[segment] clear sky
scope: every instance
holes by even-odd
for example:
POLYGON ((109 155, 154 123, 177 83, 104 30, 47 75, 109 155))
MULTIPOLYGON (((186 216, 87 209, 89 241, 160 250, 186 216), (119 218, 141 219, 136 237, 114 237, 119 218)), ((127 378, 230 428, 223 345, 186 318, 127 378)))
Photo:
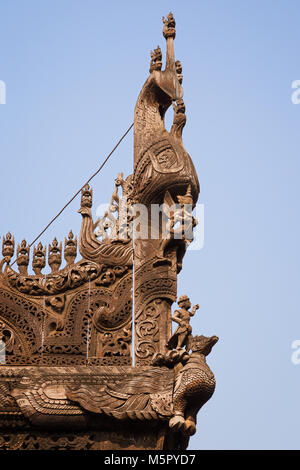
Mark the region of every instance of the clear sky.
MULTIPOLYGON (((221 339, 207 359, 218 380, 215 394, 198 415, 198 432, 191 440, 189 449, 299 449, 300 366, 291 362, 291 343, 300 337, 299 306, 299 180, 300 106, 291 103, 292 82, 300 79, 300 2, 296 0, 226 0, 128 2, 91 0, 0 0, 0 78, 7 86, 6 105, 0 105, 1 211, 1 234, 11 231, 19 242, 24 238, 31 241, 98 166, 133 120, 134 106, 141 87, 148 76, 150 50, 159 44, 165 52, 161 17, 172 10, 177 23, 175 54, 183 65, 187 125, 184 131, 184 143, 196 166, 201 186, 200 202, 205 205, 205 243, 202 251, 191 251, 186 255, 178 286, 179 295, 184 293, 201 306, 192 324, 195 334, 218 335, 221 339)), ((122 144, 99 176, 93 181, 95 206, 108 200, 113 189, 114 178, 120 170, 126 175, 132 172, 133 138, 132 133, 122 144)), ((56 237, 61 240, 71 229, 78 234, 82 217, 77 212, 80 202, 78 198, 42 238, 44 244, 56 237)))

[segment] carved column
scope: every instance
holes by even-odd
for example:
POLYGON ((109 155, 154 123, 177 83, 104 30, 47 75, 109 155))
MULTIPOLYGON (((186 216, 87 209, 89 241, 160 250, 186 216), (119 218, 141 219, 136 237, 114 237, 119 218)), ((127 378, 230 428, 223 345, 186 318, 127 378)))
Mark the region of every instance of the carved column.
POLYGON ((170 315, 172 302, 176 301, 177 287, 176 258, 176 252, 170 253, 169 258, 165 260, 159 260, 157 256, 159 249, 159 243, 154 243, 155 241, 138 240, 135 244, 135 252, 137 256, 140 250, 145 253, 148 248, 152 253, 148 259, 135 258, 135 352, 135 365, 150 365, 153 355, 158 352, 164 353, 166 343, 171 333, 171 322, 170 315))

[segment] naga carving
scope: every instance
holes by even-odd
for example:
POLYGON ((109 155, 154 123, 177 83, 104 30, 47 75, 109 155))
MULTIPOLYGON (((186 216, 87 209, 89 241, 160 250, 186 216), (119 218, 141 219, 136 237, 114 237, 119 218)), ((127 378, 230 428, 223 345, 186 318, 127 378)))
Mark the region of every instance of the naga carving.
POLYGON ((171 12, 163 21, 163 35, 166 41, 165 69, 160 45, 151 52, 149 75, 138 97, 134 113, 134 150, 133 173, 126 177, 121 171, 115 179, 111 197, 102 216, 93 219, 93 189, 87 184, 82 188, 80 205, 81 227, 79 237, 71 232, 63 239, 54 238, 51 243, 39 242, 33 247, 24 240, 16 244, 14 236, 9 232, 3 237, 0 267, 0 449, 49 449, 53 450, 78 449, 155 449, 182 450, 188 446, 189 438, 196 430, 197 412, 214 393, 215 379, 205 360, 218 338, 192 335, 192 320, 199 306, 192 307, 188 296, 179 296, 177 308, 172 315, 172 304, 177 301, 177 275, 181 270, 186 249, 193 240, 193 231, 197 223, 193 213, 200 191, 198 179, 193 163, 183 144, 182 135, 186 120, 186 108, 183 99, 183 66, 174 56, 175 20, 171 12), (169 132, 165 126, 165 115, 170 106, 173 111, 173 122, 169 132), (172 335, 172 321, 178 325, 172 335))

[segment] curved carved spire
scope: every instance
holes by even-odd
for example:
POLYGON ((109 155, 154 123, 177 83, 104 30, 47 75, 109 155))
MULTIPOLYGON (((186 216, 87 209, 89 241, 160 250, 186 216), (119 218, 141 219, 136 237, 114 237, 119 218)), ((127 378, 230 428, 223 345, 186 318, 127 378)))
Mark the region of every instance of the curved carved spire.
POLYGON ((88 185, 82 190, 81 207, 78 212, 82 215, 83 220, 82 221, 79 243, 79 250, 81 255, 86 259, 100 263, 117 266, 132 265, 133 259, 133 251, 132 242, 130 239, 124 240, 115 240, 105 239, 103 242, 98 240, 94 232, 94 225, 91 211, 92 203, 92 192, 88 185))
POLYGON ((168 190, 175 199, 178 194, 184 194, 187 184, 191 184, 191 189, 193 197, 193 205, 197 201, 199 190, 199 184, 196 172, 191 159, 184 147, 182 140, 182 131, 186 122, 185 107, 183 100, 183 89, 181 85, 183 79, 181 62, 174 59, 175 20, 171 12, 164 20, 163 33, 167 43, 166 60, 165 70, 161 70, 162 58, 161 51, 159 47, 151 53, 150 75, 143 87, 138 98, 135 109, 134 130, 134 165, 136 198, 139 203, 163 203, 164 193, 168 190), (173 102, 174 120, 171 132, 166 131, 164 119, 165 113, 173 102))

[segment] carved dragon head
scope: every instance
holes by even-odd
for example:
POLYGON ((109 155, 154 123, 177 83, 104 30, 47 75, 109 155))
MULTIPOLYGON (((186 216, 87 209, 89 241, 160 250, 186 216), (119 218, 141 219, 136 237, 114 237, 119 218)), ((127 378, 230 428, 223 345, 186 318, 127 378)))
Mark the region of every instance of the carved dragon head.
POLYGON ((218 342, 219 338, 216 336, 208 337, 201 335, 199 336, 194 336, 192 340, 192 345, 191 349, 193 353, 203 354, 203 355, 207 356, 211 351, 214 345, 218 342))

